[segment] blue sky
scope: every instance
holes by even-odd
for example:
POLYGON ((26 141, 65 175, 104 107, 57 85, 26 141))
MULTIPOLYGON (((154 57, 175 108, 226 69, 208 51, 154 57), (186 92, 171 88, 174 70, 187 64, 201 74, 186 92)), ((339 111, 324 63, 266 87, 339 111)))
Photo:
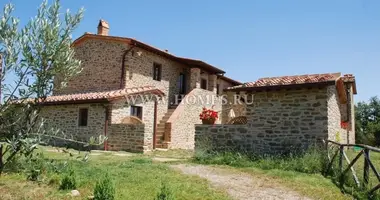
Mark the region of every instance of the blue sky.
MULTIPOLYGON (((86 9, 83 21, 73 36, 75 39, 85 32, 96 32, 96 27, 99 19, 103 18, 110 23, 110 34, 117 36, 128 36, 162 49, 168 49, 171 53, 181 56, 200 59, 225 70, 228 76, 243 82, 255 80, 260 77, 331 72, 353 73, 357 79, 358 94, 355 100, 367 100, 370 96, 380 95, 379 83, 380 73, 380 1, 372 0, 259 0, 222 1, 218 0, 193 0, 189 1, 171 0, 154 1, 142 0, 127 1, 117 0, 78 0, 74 1, 64 0, 62 4, 63 8, 75 11, 82 7, 86 9)), ((14 3, 16 7, 16 14, 24 24, 36 14, 36 10, 41 0, 0 0, 4 4, 8 2, 14 3)))

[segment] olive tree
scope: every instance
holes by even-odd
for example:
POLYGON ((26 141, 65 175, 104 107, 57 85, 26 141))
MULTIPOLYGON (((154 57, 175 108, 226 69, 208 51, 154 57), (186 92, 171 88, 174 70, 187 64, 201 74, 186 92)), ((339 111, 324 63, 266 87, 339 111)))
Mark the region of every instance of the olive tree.
POLYGON ((0 16, 0 64, 0 83, 2 83, 0 89, 0 175, 6 165, 19 155, 30 156, 40 141, 38 136, 46 134, 47 130, 44 126, 44 120, 40 120, 39 113, 47 96, 51 94, 53 89, 54 79, 59 75, 61 86, 65 86, 69 78, 81 72, 80 61, 74 58, 74 51, 71 47, 72 39, 72 33, 79 24, 83 16, 83 9, 80 9, 77 13, 71 14, 68 9, 65 14, 60 13, 60 4, 59 0, 55 0, 51 5, 45 0, 40 6, 36 16, 29 21, 25 26, 19 28, 19 20, 13 16, 14 6, 10 4, 6 4, 0 16))

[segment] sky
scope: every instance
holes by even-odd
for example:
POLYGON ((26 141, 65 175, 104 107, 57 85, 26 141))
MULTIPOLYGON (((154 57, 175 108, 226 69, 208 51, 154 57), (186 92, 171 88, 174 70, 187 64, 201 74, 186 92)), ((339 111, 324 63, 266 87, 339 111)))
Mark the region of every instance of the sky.
MULTIPOLYGON (((380 79, 380 1, 376 0, 239 0, 232 1, 212 0, 111 0, 61 0, 62 11, 69 9, 74 12, 83 6, 85 10, 84 18, 73 36, 74 40, 85 32, 96 33, 99 19, 104 19, 110 23, 110 35, 131 37, 143 42, 161 49, 168 49, 170 53, 180 56, 202 60, 227 72, 226 76, 243 82, 254 81, 261 77, 283 76, 288 75, 341 72, 345 74, 352 74, 356 76, 358 93, 355 101, 363 101, 380 94, 380 84, 376 82, 380 79)), ((14 13, 24 25, 30 18, 34 17, 41 0, 0 0, 3 4, 11 2, 17 7, 14 13)))

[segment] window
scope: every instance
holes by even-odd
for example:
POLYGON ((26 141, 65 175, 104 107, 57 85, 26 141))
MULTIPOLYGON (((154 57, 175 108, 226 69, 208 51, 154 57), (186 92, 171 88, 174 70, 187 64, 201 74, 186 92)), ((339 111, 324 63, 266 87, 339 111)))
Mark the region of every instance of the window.
POLYGON ((79 111, 79 118, 78 125, 81 126, 87 126, 88 122, 88 109, 86 108, 80 108, 79 111))
POLYGON ((220 84, 217 84, 217 95, 220 95, 220 84))
POLYGON ((142 119, 142 107, 140 106, 131 106, 131 116, 134 116, 140 118, 138 119, 142 119))
POLYGON ((207 80, 205 79, 201 79, 201 88, 207 90, 207 80))
POLYGON ((186 92, 186 79, 185 74, 181 73, 180 72, 179 81, 178 79, 178 84, 179 94, 185 94, 186 92))
POLYGON ((161 81, 162 69, 162 68, 161 64, 155 63, 153 65, 153 80, 161 81))

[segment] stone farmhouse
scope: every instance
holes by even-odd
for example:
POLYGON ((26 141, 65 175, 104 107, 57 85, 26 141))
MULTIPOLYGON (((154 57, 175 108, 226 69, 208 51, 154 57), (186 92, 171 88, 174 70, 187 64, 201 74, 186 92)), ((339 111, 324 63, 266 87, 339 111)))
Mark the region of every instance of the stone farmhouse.
POLYGON ((196 125, 195 148, 210 148, 223 151, 233 149, 258 154, 277 154, 286 153, 298 149, 305 149, 312 145, 322 144, 327 140, 337 141, 341 143, 355 143, 355 126, 354 103, 353 95, 357 93, 355 79, 351 74, 342 76, 338 72, 328 74, 318 74, 265 78, 226 89, 228 102, 233 102, 227 105, 229 109, 223 109, 224 117, 230 108, 235 111, 238 124, 224 124, 211 126, 207 125, 196 125), (242 99, 243 103, 235 103, 236 99, 242 99), (242 98, 236 98, 236 94, 239 94, 242 98))
POLYGON ((103 135, 108 137, 106 144, 97 148, 106 150, 142 152, 150 151, 157 148, 184 149, 200 148, 204 146, 220 150, 237 149, 255 153, 283 153, 294 147, 304 148, 327 139, 351 143, 355 143, 354 102, 353 95, 356 94, 356 85, 354 76, 335 73, 263 78, 253 82, 243 84, 225 76, 224 71, 203 61, 175 56, 166 50, 161 50, 132 38, 109 36, 109 24, 103 20, 99 21, 97 34, 86 33, 74 41, 72 46, 75 50, 76 58, 82 61, 82 72, 68 81, 67 87, 60 87, 60 78, 56 76, 54 93, 46 99, 41 114, 46 126, 58 129, 65 135, 80 141, 88 141, 92 137, 103 135), (221 115, 215 125, 201 125, 199 115, 203 107, 212 108, 221 115))
POLYGON ((72 45, 75 50, 76 58, 82 61, 82 72, 68 81, 67 87, 59 88, 60 82, 59 77, 56 78, 53 95, 47 98, 41 113, 47 127, 59 129, 65 135, 80 141, 87 141, 93 136, 105 135, 109 138, 101 149, 110 150, 122 150, 138 152, 150 151, 155 148, 171 148, 194 149, 194 124, 200 124, 199 114, 203 106, 209 107, 216 104, 215 109, 221 109, 219 94, 226 88, 242 84, 225 76, 224 71, 203 61, 175 56, 166 50, 161 50, 131 38, 109 36, 109 24, 103 20, 99 21, 97 34, 86 33, 74 41, 72 45), (192 102, 184 101, 190 97, 216 97, 216 103, 205 102, 192 102))

